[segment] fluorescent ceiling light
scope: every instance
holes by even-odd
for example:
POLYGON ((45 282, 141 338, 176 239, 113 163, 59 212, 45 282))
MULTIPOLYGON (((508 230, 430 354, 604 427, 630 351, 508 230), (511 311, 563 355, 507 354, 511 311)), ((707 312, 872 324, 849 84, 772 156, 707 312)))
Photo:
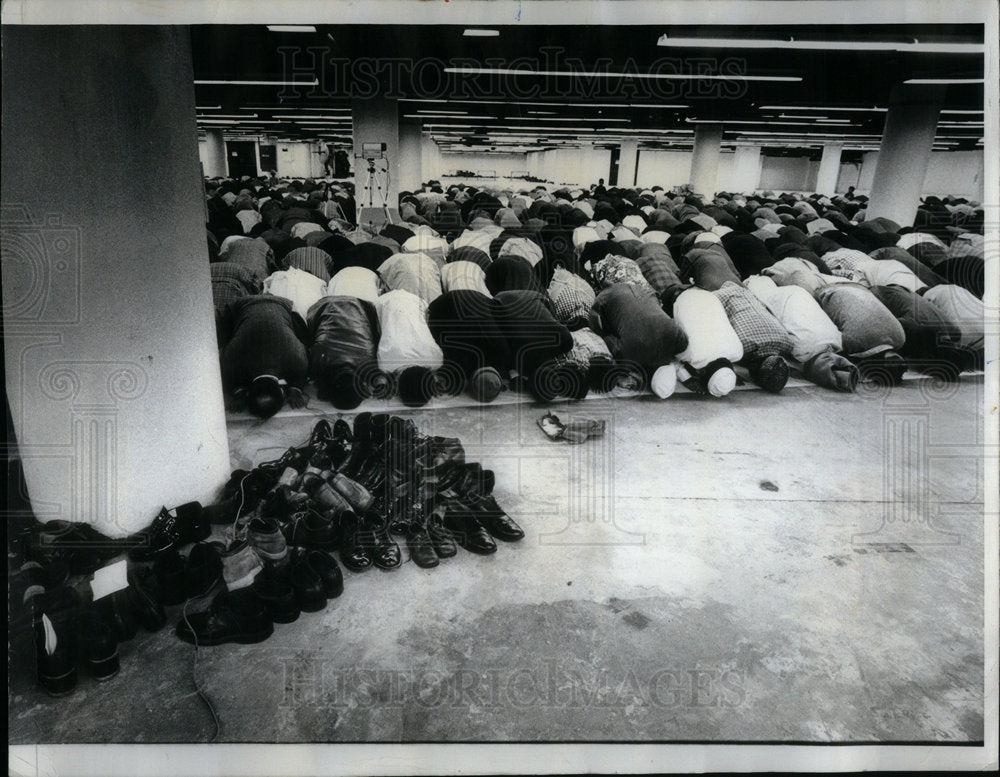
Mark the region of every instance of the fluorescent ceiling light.
MULTIPOLYGON (((426 116, 418 114, 404 114, 404 118, 415 118, 437 120, 448 118, 450 118, 445 116, 426 116)), ((460 116, 454 117, 456 118, 475 120, 496 120, 497 117, 493 116, 473 116, 464 115, 460 116)), ((454 126, 479 126, 462 124, 460 125, 451 125, 454 126)))
POLYGON ((418 109, 418 113, 425 114, 452 115, 467 115, 468 111, 460 111, 456 110, 446 111, 435 110, 425 109, 418 109))
POLYGON ((325 119, 341 121, 349 121, 350 119, 342 116, 328 115, 330 116, 318 115, 311 115, 303 117, 301 114, 290 115, 292 114, 282 115, 273 114, 272 117, 278 119, 299 119, 318 120, 325 119))
POLYGON ((960 115, 980 115, 984 113, 984 110, 942 110, 941 113, 960 115))
POLYGON ((985 48, 983 44, 975 43, 921 42, 915 39, 911 42, 849 41, 833 41, 795 40, 794 38, 765 40, 758 39, 708 38, 673 38, 663 34, 657 41, 657 46, 670 47, 703 47, 757 49, 844 50, 861 50, 930 53, 984 53, 985 48))
POLYGON ((319 82, 316 77, 311 81, 275 81, 253 80, 194 80, 195 85, 223 85, 266 86, 317 86, 319 82))
POLYGON ((550 118, 552 117, 536 118, 529 116, 519 116, 517 120, 542 121, 573 122, 583 121, 581 122, 603 122, 630 123, 630 119, 618 118, 600 118, 578 117, 550 118))
POLYGON ((455 103, 479 105, 483 104, 536 106, 553 107, 584 107, 591 108, 596 107, 623 108, 627 107, 636 108, 667 109, 685 109, 691 107, 686 104, 649 104, 599 103, 536 102, 524 101, 510 101, 464 100, 458 99, 454 100, 418 98, 400 98, 400 102, 443 103, 455 103))
POLYGON ((813 110, 822 111, 844 111, 867 112, 885 112, 889 109, 878 107, 842 107, 838 106, 834 107, 804 106, 776 105, 766 105, 758 107, 761 110, 784 110, 809 111, 813 110))
POLYGON ((982 121, 956 121, 952 122, 939 122, 937 127, 951 127, 956 128, 965 126, 976 127, 980 127, 984 126, 982 121))
POLYGON ((264 124, 278 124, 282 122, 275 120, 263 120, 257 119, 248 121, 244 121, 233 119, 198 119, 198 122, 205 124, 249 124, 253 125, 264 124))
POLYGON ((250 114, 232 114, 228 115, 224 114, 215 114, 208 116, 195 116, 199 119, 220 119, 224 118, 235 119, 253 119, 258 117, 258 114, 254 113, 250 114))
POLYGON ((490 29, 485 29, 469 28, 464 30, 463 36, 470 37, 497 37, 501 34, 498 30, 490 29))
POLYGON ((267 29, 272 32, 309 33, 315 33, 316 29, 315 26, 307 25, 267 25, 267 29))
POLYGON ((984 78, 912 78, 904 81, 904 84, 984 84, 984 78))
POLYGON ((769 125, 814 126, 811 122, 784 121, 768 120, 707 120, 685 119, 685 123, 696 124, 724 124, 728 125, 732 124, 749 125, 769 125))
POLYGON ((219 110, 223 107, 220 105, 213 106, 196 106, 196 110, 219 110))
POLYGON ((552 111, 534 111, 530 110, 525 113, 536 115, 558 115, 558 112, 552 111))
POLYGON ((542 76, 553 77, 597 78, 630 78, 656 80, 704 80, 800 82, 804 79, 799 76, 723 75, 689 74, 633 73, 604 71, 593 72, 533 70, 502 68, 492 68, 450 67, 444 69, 444 73, 461 74, 477 74, 542 76))

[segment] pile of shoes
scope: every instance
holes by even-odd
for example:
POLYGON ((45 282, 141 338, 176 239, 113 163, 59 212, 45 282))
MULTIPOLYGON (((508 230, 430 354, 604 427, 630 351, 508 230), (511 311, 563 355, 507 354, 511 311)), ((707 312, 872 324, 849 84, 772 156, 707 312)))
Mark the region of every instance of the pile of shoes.
POLYGON ((34 645, 36 678, 41 688, 53 696, 65 696, 77 687, 81 664, 96 681, 105 681, 117 675, 120 669, 119 644, 135 638, 140 623, 151 631, 159 628, 166 621, 149 617, 148 604, 142 600, 142 592, 131 585, 95 599, 88 581, 93 573, 125 552, 123 542, 106 537, 87 524, 53 520, 43 524, 35 522, 29 531, 30 538, 25 544, 25 561, 14 573, 10 581, 9 622, 12 633, 30 625, 34 645))
POLYGON ((524 533, 492 497, 495 474, 467 461, 459 439, 422 435, 412 421, 390 415, 358 413, 351 427, 344 419, 318 421, 306 443, 250 470, 234 470, 220 501, 204 508, 194 502, 160 514, 150 527, 130 539, 130 557, 137 562, 153 561, 150 583, 158 587, 162 604, 187 603, 175 631, 181 639, 200 646, 264 641, 272 632, 274 624, 295 621, 301 612, 316 612, 344 591, 344 578, 334 555, 350 571, 358 574, 374 567, 389 571, 402 565, 402 552, 393 535, 404 537, 411 561, 424 568, 436 567, 441 559, 457 555, 457 544, 474 553, 487 554, 497 551, 496 539, 511 542, 523 538, 524 533), (232 537, 227 544, 214 539, 212 525, 225 526, 232 537), (185 559, 180 552, 182 546, 193 544, 185 559))
POLYGON ((31 559, 14 575, 11 604, 33 628, 38 684, 51 695, 68 695, 77 685, 77 667, 82 663, 96 680, 108 680, 120 671, 119 644, 132 639, 140 626, 153 633, 176 618, 176 636, 197 646, 262 642, 273 633, 274 625, 294 622, 301 613, 318 612, 344 591, 344 578, 336 558, 351 572, 361 573, 375 566, 388 571, 402 566, 402 552, 394 536, 403 537, 413 563, 428 569, 457 554, 457 545, 477 554, 495 553, 497 539, 513 543, 525 535, 493 498, 494 473, 468 461, 459 439, 422 435, 412 421, 384 414, 360 413, 352 422, 319 420, 305 445, 291 448, 277 460, 233 472, 218 503, 206 506, 193 502, 162 510, 147 528, 122 540, 108 539, 86 524, 57 521, 34 525, 29 543, 31 559), (95 600, 87 583, 92 573, 123 557, 127 557, 127 586, 95 600))

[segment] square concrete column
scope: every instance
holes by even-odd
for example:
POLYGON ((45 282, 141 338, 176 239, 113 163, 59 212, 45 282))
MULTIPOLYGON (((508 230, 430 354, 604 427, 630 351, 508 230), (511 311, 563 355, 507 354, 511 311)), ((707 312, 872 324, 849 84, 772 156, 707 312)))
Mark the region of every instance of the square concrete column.
POLYGON ((833 143, 824 145, 816 182, 815 191, 821 195, 830 196, 835 194, 840 171, 840 164, 843 147, 842 143, 833 143))
POLYGON ((759 186, 762 165, 761 146, 737 146, 735 150, 730 181, 725 187, 736 193, 752 193, 759 186))
POLYGON ((210 178, 227 176, 228 169, 225 143, 223 137, 223 131, 219 129, 206 129, 206 157, 204 169, 204 175, 210 178))
POLYGON ((720 149, 723 129, 721 125, 713 124, 697 124, 695 130, 690 179, 690 185, 695 192, 711 199, 717 191, 717 180, 720 149))
POLYGON ((945 87, 936 85, 898 85, 892 93, 876 164, 875 171, 866 218, 886 217, 903 226, 913 225, 930 158, 940 110, 945 94, 945 87))
POLYGON ((359 225, 380 224, 384 221, 383 208, 384 204, 394 210, 398 209, 398 200, 400 169, 399 121, 397 100, 380 97, 365 99, 353 99, 352 104, 354 159, 353 164, 359 225), (369 163, 367 156, 362 153, 365 143, 386 144, 383 158, 374 158, 374 163, 369 163))
POLYGON ((635 185, 637 174, 638 141, 625 140, 621 142, 620 147, 617 186, 624 187, 631 187, 635 185))
POLYGON ((400 191, 416 191, 422 182, 422 144, 421 119, 401 119, 399 126, 399 163, 397 167, 400 191))
POLYGON ((38 520, 57 518, 90 523, 109 536, 122 536, 147 525, 164 505, 214 500, 229 474, 229 456, 205 230, 204 192, 199 161, 189 31, 181 26, 13 26, 5 28, 3 52, 2 239, 3 310, 6 386, 19 451, 33 509, 38 520))

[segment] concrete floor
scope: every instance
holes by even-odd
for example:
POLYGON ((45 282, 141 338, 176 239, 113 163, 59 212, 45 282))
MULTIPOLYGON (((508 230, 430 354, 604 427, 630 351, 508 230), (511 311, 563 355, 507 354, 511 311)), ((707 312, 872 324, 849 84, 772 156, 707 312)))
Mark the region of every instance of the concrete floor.
MULTIPOLYGON (((526 539, 484 559, 464 552, 429 571, 408 563, 393 572, 346 573, 345 593, 321 613, 303 615, 258 646, 219 646, 199 651, 195 671, 222 721, 218 742, 424 741, 608 741, 965 742, 983 739, 982 377, 966 375, 959 386, 941 388, 913 379, 887 396, 870 390, 846 396, 814 388, 790 388, 779 397, 746 390, 719 401, 680 394, 664 402, 648 397, 601 399, 555 408, 608 420, 607 437, 577 446, 548 442, 534 423, 544 409, 519 403, 403 412, 425 431, 461 437, 469 457, 496 471, 498 501, 525 527, 526 539)), ((83 677, 74 695, 57 701, 24 684, 12 689, 9 743, 204 742, 215 732, 211 716, 191 684, 195 651, 167 629, 121 645, 122 674, 104 685, 83 677)), ((230 439, 234 466, 265 459, 306 437, 322 405, 305 413, 280 416, 265 424, 231 418, 230 439)))

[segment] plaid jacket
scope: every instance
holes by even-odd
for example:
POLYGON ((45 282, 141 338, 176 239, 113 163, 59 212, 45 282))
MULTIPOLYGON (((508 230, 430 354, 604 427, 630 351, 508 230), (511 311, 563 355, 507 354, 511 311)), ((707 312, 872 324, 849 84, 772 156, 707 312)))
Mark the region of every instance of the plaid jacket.
POLYGON ((241 264, 229 262, 215 262, 210 265, 213 298, 216 314, 220 316, 230 303, 242 297, 261 293, 261 282, 251 271, 241 264))
POLYGON ((792 346, 791 337, 779 321, 774 317, 754 294, 744 287, 730 281, 714 292, 722 303, 731 325, 742 343, 744 351, 744 359, 759 360, 772 355, 787 356, 791 354, 792 346))

